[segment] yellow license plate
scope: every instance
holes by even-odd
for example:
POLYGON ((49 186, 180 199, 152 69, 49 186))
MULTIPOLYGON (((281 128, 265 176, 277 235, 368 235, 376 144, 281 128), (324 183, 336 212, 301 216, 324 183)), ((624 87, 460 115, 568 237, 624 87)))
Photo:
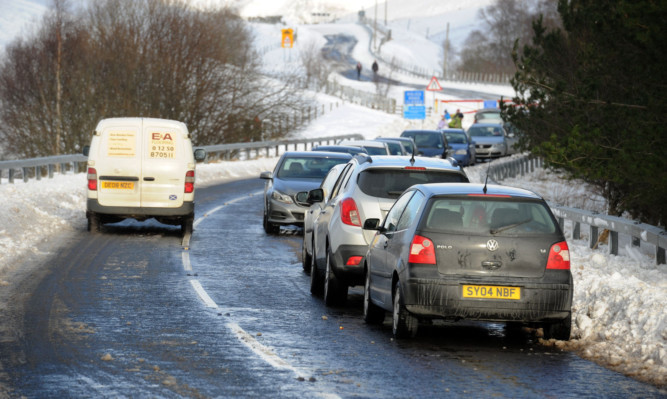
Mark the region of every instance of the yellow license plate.
POLYGON ((521 292, 520 287, 496 286, 474 285, 463 285, 463 289, 462 294, 463 298, 499 299, 520 300, 521 298, 521 292))
POLYGON ((106 181, 102 182, 102 188, 104 189, 125 190, 133 190, 134 188, 134 182, 119 182, 109 181, 106 181))

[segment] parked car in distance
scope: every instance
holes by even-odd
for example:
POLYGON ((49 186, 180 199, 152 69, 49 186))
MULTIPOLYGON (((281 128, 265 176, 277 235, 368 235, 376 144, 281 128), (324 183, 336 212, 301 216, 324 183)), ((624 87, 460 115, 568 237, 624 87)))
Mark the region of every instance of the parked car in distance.
POLYGON ((260 178, 265 179, 263 225, 267 234, 278 234, 281 225, 292 225, 303 226, 304 214, 308 208, 295 203, 294 196, 297 192, 313 189, 318 187, 331 168, 335 165, 348 162, 353 156, 346 153, 307 151, 286 152, 281 156, 272 172, 261 172, 260 178))
POLYGON ((500 123, 500 124, 504 123, 502 119, 500 109, 496 108, 484 108, 479 110, 475 112, 473 124, 478 123, 500 123))
POLYGON ((401 133, 401 137, 407 137, 412 138, 418 149, 417 155, 429 157, 448 158, 448 145, 445 135, 439 130, 406 130, 401 133))
POLYGON ((326 201, 330 198, 332 191, 334 185, 340 176, 342 171, 348 164, 342 163, 332 167, 320 185, 321 193, 323 197, 319 198, 315 202, 311 197, 312 207, 308 200, 308 192, 299 192, 295 197, 295 202, 300 205, 309 208, 305 213, 303 231, 302 256, 302 263, 304 271, 309 273, 311 269, 312 258, 313 224, 318 217, 326 201))
POLYGON ((406 155, 418 154, 418 150, 415 144, 413 139, 409 137, 378 137, 374 140, 385 141, 400 141, 407 152, 406 151, 406 155))
POLYGON ((467 132, 469 137, 475 142, 476 155, 477 159, 488 159, 506 156, 512 153, 515 142, 513 135, 509 137, 502 124, 498 123, 478 123, 470 126, 467 132))
POLYGON ((476 162, 476 150, 475 145, 464 130, 460 129, 443 129, 442 131, 445 135, 450 151, 450 155, 456 159, 458 163, 464 166, 474 165, 476 162))
POLYGON ((376 232, 365 258, 364 318, 367 323, 381 323, 386 310, 392 312, 393 334, 398 338, 412 337, 416 334, 419 320, 439 319, 452 320, 482 320, 526 324, 533 327, 542 327, 546 339, 568 340, 570 335, 573 280, 570 270, 569 250, 562 231, 544 199, 530 191, 502 186, 475 184, 427 184, 412 186, 398 199, 381 224, 379 219, 365 219, 364 228, 376 232))
POLYGON ((373 140, 385 143, 389 149, 390 155, 410 155, 411 153, 405 147, 401 141, 397 140, 390 140, 382 138, 377 138, 373 140))
POLYGON ((337 152, 348 153, 353 155, 364 154, 368 154, 364 148, 356 146, 331 145, 330 145, 320 145, 311 149, 314 151, 337 152))
POLYGON ((311 279, 311 292, 316 295, 323 293, 325 302, 329 306, 342 303, 347 299, 348 287, 362 284, 364 278, 362 265, 370 242, 374 236, 372 231, 363 232, 361 221, 367 218, 382 218, 394 202, 406 188, 419 183, 446 182, 468 182, 468 178, 461 168, 447 160, 419 157, 413 158, 405 156, 357 156, 352 159, 342 171, 326 200, 322 189, 311 190, 308 194, 308 202, 313 206, 318 202, 322 202, 320 213, 313 225, 313 242, 306 245, 312 248, 311 279))
POLYGON ((370 140, 342 140, 336 144, 338 145, 351 146, 357 146, 362 148, 370 155, 391 155, 388 147, 386 143, 370 140))

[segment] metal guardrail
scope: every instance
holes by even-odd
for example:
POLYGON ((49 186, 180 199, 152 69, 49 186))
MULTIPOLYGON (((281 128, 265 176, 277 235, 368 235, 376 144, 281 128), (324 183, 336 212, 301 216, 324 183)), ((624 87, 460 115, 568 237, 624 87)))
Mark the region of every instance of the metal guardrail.
MULTIPOLYGON (((276 141, 237 143, 195 147, 206 150, 208 160, 231 160, 238 159, 242 154, 247 159, 253 159, 252 155, 259 157, 262 152, 269 157, 273 149, 277 157, 283 151, 289 151, 292 147, 295 151, 301 147, 305 150, 312 149, 315 145, 332 144, 344 139, 363 139, 362 134, 343 135, 304 139, 289 139, 276 141)), ((55 172, 60 171, 61 173, 85 171, 85 165, 87 161, 87 157, 81 154, 65 155, 18 160, 0 161, 0 183, 2 177, 6 176, 9 183, 13 183, 19 174, 23 181, 27 182, 31 177, 39 181, 43 177, 53 178, 55 172)))
MULTIPOLYGON (((656 264, 666 264, 665 248, 667 248, 667 232, 661 228, 619 217, 601 214, 594 212, 553 204, 549 204, 562 229, 566 219, 572 222, 572 239, 580 240, 582 225, 588 226, 589 238, 589 247, 594 248, 597 244, 602 230, 609 230, 609 254, 619 255, 619 235, 629 236, 633 247, 639 247, 642 241, 651 244, 655 247, 655 254, 656 264)), ((487 173, 490 180, 498 183, 502 180, 509 177, 514 178, 533 171, 536 167, 541 167, 543 163, 541 159, 527 156, 509 161, 490 165, 487 173)))

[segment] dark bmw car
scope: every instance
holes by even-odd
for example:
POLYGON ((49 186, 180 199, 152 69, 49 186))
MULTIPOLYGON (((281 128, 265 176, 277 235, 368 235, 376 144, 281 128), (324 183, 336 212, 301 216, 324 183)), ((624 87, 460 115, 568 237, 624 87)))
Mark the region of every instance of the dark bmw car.
POLYGON ((308 208, 295 202, 295 196, 297 192, 310 190, 318 187, 331 168, 335 165, 348 162, 353 156, 347 153, 308 151, 294 152, 285 152, 279 159, 273 172, 261 172, 260 178, 265 179, 263 225, 267 234, 278 234, 281 225, 292 225, 303 226, 304 220, 304 214, 308 208))
POLYGON ((530 191, 502 186, 487 186, 476 184, 429 184, 412 186, 398 199, 381 225, 378 219, 365 220, 364 229, 378 230, 369 247, 365 265, 364 318, 369 324, 383 321, 385 310, 393 313, 393 332, 396 337, 412 337, 417 333, 418 320, 434 319, 503 321, 543 328, 545 338, 568 340, 570 335, 573 288, 568 245, 558 224, 544 200, 530 191))

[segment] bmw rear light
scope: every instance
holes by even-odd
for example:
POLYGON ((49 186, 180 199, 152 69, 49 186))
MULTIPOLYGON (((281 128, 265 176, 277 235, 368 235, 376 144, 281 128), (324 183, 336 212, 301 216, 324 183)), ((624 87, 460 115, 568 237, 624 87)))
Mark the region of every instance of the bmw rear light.
POLYGON ((186 172, 185 179, 185 184, 184 193, 193 193, 194 191, 195 173, 194 169, 186 172))
POLYGON ((355 202, 352 198, 347 198, 342 201, 341 206, 341 219, 344 224, 355 226, 361 226, 359 214, 358 209, 355 202))
POLYGON ((95 168, 88 168, 87 176, 88 184, 88 189, 92 191, 97 191, 97 173, 95 168))
POLYGON ((566 270, 570 270, 570 261, 569 248, 566 242, 563 241, 552 245, 551 249, 550 249, 546 268, 549 269, 566 270))
POLYGON ((408 262, 411 263, 432 264, 436 264, 436 260, 434 246, 431 240, 425 237, 415 235, 411 244, 408 262))

